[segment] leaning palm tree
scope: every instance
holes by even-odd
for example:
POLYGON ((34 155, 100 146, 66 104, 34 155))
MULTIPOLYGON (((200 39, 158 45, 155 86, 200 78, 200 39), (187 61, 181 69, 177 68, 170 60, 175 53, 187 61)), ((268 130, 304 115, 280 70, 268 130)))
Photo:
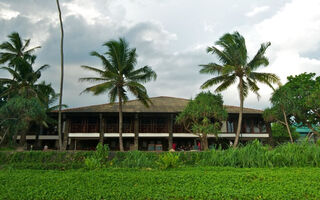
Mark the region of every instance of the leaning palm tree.
POLYGON ((123 151, 122 130, 123 122, 122 105, 128 100, 127 91, 129 91, 141 101, 144 105, 148 106, 150 102, 146 88, 142 84, 151 80, 155 80, 157 76, 155 72, 148 66, 137 69, 134 68, 137 63, 137 58, 136 49, 130 49, 127 42, 121 37, 119 41, 111 40, 102 45, 109 49, 105 53, 106 57, 98 52, 91 52, 91 55, 100 58, 103 65, 103 69, 100 69, 88 66, 80 66, 83 68, 89 70, 98 74, 98 77, 88 77, 78 79, 81 81, 97 82, 99 84, 87 88, 82 92, 91 92, 95 95, 97 95, 108 92, 110 102, 114 103, 117 98, 119 102, 119 141, 120 151, 123 151))
POLYGON ((37 46, 32 48, 28 48, 30 44, 30 39, 27 39, 23 41, 20 36, 18 32, 14 32, 9 35, 8 34, 9 41, 1 43, 0 46, 0 51, 1 49, 0 56, 0 64, 4 64, 4 63, 8 62, 8 66, 12 68, 15 68, 17 63, 17 59, 23 59, 28 61, 32 61, 30 60, 33 59, 34 55, 32 54, 35 50, 36 49, 41 47, 37 46))
POLYGON ((265 55, 266 50, 271 44, 270 42, 262 43, 260 48, 254 57, 249 61, 244 37, 237 32, 232 33, 234 34, 226 33, 215 43, 217 46, 208 47, 206 52, 216 55, 221 64, 215 63, 211 63, 204 65, 200 65, 202 68, 199 73, 218 75, 204 82, 201 87, 203 89, 208 88, 214 85, 219 85, 214 91, 219 92, 224 91, 238 80, 238 88, 240 101, 240 105, 238 123, 234 145, 235 148, 238 144, 242 121, 243 107, 244 100, 248 95, 249 90, 256 94, 259 100, 260 97, 259 92, 258 82, 266 84, 272 88, 272 84, 279 83, 279 79, 277 75, 270 73, 255 72, 259 67, 268 65, 269 63, 268 59, 265 55))

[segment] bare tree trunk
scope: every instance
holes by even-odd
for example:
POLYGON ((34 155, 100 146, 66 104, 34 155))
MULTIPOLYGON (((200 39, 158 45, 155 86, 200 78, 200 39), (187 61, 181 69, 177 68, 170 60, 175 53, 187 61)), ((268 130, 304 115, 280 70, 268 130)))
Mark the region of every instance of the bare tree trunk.
POLYGON ((123 152, 124 151, 123 144, 122 131, 123 133, 122 127, 123 129, 123 120, 122 105, 122 99, 120 94, 120 90, 118 88, 119 107, 119 147, 121 152, 123 152))
POLYGON ((243 95, 243 83, 241 77, 240 79, 240 84, 239 82, 240 86, 239 90, 240 100, 240 108, 239 113, 238 124, 237 128, 236 137, 234 142, 234 146, 232 147, 236 148, 239 142, 239 138, 241 130, 242 121, 243 109, 244 96, 243 95))
POLYGON ((282 107, 282 110, 285 122, 286 126, 290 139, 291 143, 294 143, 291 132, 287 119, 287 117, 284 109, 282 107))
POLYGON ((56 0, 58 10, 59 14, 60 27, 61 31, 60 49, 61 63, 61 69, 60 86, 59 101, 59 105, 58 122, 58 129, 59 145, 59 149, 62 150, 62 145, 61 120, 62 116, 61 115, 62 104, 63 88, 64 67, 64 63, 63 48, 63 41, 64 37, 63 24, 61 15, 61 11, 59 3, 59 0, 56 0))

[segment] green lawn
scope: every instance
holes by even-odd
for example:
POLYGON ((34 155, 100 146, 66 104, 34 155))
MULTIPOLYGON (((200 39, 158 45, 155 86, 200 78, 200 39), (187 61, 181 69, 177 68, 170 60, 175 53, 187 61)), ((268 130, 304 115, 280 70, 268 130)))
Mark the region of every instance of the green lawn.
POLYGON ((276 168, 272 169, 264 168, 250 168, 244 169, 223 167, 225 168, 183 168, 164 171, 154 170, 110 169, 89 171, 83 170, 69 170, 65 171, 49 170, 0 170, 0 199, 136 199, 243 199, 320 199, 320 168, 276 168))

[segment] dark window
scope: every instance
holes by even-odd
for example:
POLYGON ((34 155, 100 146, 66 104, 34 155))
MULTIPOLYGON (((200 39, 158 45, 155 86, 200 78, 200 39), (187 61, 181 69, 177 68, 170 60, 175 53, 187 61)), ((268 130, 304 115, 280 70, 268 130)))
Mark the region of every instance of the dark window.
POLYGON ((227 123, 227 132, 232 133, 234 133, 235 132, 234 127, 234 121, 232 120, 228 120, 227 123))

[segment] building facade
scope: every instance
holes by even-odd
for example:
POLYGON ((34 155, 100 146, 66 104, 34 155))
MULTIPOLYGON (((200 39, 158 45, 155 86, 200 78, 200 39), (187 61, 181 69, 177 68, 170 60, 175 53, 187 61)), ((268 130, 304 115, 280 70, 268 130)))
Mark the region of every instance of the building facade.
MULTIPOLYGON (((175 123, 175 118, 185 107, 189 101, 187 98, 161 97, 150 98, 152 103, 148 108, 137 100, 128 101, 123 106, 123 142, 125 150, 131 150, 135 149, 144 150, 167 150, 173 147, 177 150, 187 150, 198 149, 198 137, 195 135, 186 131, 182 125, 175 123)), ((67 109, 63 110, 63 133, 64 137, 68 142, 68 150, 94 149, 98 142, 102 141, 109 146, 111 150, 119 150, 119 143, 118 104, 114 103, 67 109)), ((263 120, 261 110, 244 108, 243 121, 240 137, 240 141, 244 142, 249 140, 258 139, 262 141, 268 141, 270 137, 270 125, 263 120)), ((217 137, 213 135, 208 135, 208 140, 209 146, 220 144, 227 147, 235 138, 238 117, 239 107, 231 106, 224 106, 228 112, 228 119, 222 123, 221 131, 217 137)), ((42 133, 38 139, 42 146, 46 144, 50 148, 56 148, 58 143, 57 131, 55 127, 51 127, 42 133)), ((30 145, 35 140, 36 135, 28 135, 27 140, 30 145)), ((52 112, 51 116, 57 118, 57 112, 52 112)))

